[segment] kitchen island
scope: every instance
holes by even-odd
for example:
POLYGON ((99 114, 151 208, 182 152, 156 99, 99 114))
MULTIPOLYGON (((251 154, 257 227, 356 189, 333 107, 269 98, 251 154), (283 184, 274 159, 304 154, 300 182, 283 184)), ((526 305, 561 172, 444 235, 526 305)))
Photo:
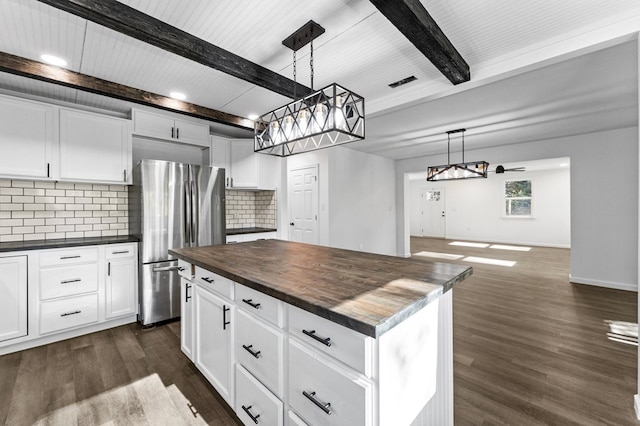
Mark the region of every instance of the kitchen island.
POLYGON ((341 424, 398 425, 432 420, 439 424, 453 424, 451 288, 472 274, 471 268, 458 265, 393 257, 277 240, 265 240, 231 245, 176 249, 169 251, 179 258, 184 279, 183 316, 183 350, 246 423, 255 424, 258 413, 263 424, 341 424), (228 344, 224 355, 212 344, 209 330, 217 320, 221 323, 217 346, 223 340, 228 344), (207 363, 206 356, 221 359, 222 354, 229 371, 207 363), (201 313, 217 303, 219 314, 201 313), (193 299, 195 306, 185 306, 193 299))

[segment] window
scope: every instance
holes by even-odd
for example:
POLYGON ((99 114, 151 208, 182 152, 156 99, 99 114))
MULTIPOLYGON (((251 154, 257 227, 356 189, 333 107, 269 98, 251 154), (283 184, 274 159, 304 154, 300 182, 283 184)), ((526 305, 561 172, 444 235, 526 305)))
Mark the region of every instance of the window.
POLYGON ((531 217, 532 198, 531 181, 529 180, 522 180, 518 181, 505 181, 505 215, 508 217, 531 217))

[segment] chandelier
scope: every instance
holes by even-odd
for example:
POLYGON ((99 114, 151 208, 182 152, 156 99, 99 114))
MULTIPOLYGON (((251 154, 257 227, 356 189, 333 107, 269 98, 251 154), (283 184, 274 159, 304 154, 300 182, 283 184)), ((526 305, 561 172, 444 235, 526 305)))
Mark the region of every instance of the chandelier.
POLYGON ((313 66, 313 40, 324 32, 324 28, 313 21, 310 21, 282 42, 293 51, 294 97, 293 101, 256 119, 254 128, 255 140, 254 151, 283 157, 364 139, 365 133, 364 98, 335 83, 313 92, 314 71, 313 66), (296 78, 296 51, 310 43, 311 94, 297 98, 295 94, 296 78))
POLYGON ((429 166, 427 170, 427 181, 438 181, 477 178, 487 178, 489 164, 485 161, 464 162, 464 133, 467 129, 462 129, 447 131, 447 165, 429 166), (461 141, 462 145, 462 163, 451 164, 450 155, 450 142, 451 134, 462 133, 461 141))

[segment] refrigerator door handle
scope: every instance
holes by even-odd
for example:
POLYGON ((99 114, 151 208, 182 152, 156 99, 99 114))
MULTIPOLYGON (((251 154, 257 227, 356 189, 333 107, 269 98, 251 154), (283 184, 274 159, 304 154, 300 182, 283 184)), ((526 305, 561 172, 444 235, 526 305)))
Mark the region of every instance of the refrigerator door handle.
POLYGON ((185 182, 184 187, 184 220, 185 242, 191 242, 191 237, 190 233, 191 229, 191 198, 189 192, 189 187, 188 182, 185 182))
POLYGON ((199 230, 198 205, 199 198, 196 185, 193 180, 191 183, 191 199, 192 203, 191 210, 191 233, 192 241, 196 246, 197 242, 197 238, 199 230))

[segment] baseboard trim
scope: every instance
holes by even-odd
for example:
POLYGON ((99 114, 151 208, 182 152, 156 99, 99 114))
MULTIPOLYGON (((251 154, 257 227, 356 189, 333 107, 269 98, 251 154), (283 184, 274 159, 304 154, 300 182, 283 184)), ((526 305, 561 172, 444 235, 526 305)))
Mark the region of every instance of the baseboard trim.
POLYGON ((638 292, 638 286, 635 284, 615 282, 604 281, 600 280, 595 280, 586 278, 578 277, 571 275, 570 274, 569 281, 573 283, 589 285, 602 287, 615 289, 636 292, 638 292))
POLYGON ((636 415, 637 420, 640 420, 640 396, 639 394, 635 394, 634 397, 634 408, 636 415))

